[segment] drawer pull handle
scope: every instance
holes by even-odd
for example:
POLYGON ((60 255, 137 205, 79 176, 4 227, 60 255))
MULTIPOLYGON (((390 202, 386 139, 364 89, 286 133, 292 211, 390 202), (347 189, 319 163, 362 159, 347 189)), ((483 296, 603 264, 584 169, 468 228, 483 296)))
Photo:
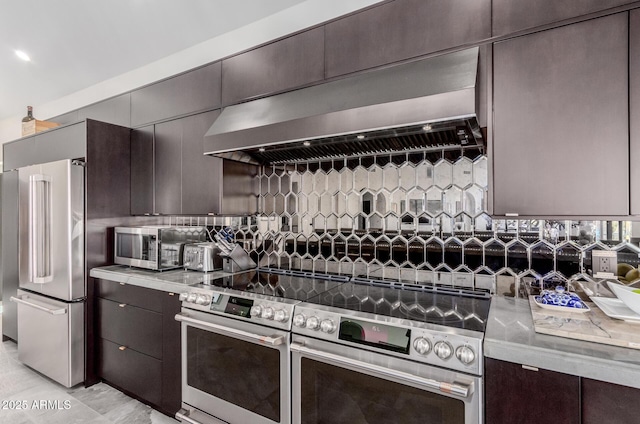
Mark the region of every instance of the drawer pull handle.
POLYGON ((123 351, 127 349, 127 347, 125 346, 120 346, 117 348, 121 351, 123 351))
POLYGON ((118 305, 120 308, 124 308, 126 305, 127 304, 123 303, 118 305))

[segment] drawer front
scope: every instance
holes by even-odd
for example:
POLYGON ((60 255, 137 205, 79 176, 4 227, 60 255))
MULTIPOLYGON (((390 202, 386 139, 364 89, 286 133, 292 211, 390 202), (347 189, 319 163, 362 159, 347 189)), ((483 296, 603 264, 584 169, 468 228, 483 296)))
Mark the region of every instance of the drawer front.
POLYGON ((123 283, 101 279, 96 279, 96 295, 102 298, 111 300, 119 303, 123 303, 162 313, 162 292, 155 290, 123 283))
POLYGON ((163 336, 162 321, 162 314, 133 306, 123 303, 119 303, 109 300, 98 298, 97 312, 98 316, 98 337, 108 340, 117 344, 122 345, 158 359, 162 359, 162 340, 163 336))
POLYGON ((98 365, 99 375, 105 380, 155 405, 161 405, 161 361, 152 357, 148 356, 129 348, 120 351, 120 345, 103 339, 99 339, 99 352, 100 356, 98 365))

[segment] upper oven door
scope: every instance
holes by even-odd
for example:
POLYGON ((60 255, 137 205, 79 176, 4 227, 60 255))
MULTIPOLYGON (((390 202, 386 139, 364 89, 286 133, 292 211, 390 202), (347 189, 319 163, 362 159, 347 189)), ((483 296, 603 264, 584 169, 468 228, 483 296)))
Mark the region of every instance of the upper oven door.
POLYGON ((292 418, 294 423, 309 424, 331 423, 336 424, 382 424, 386 423, 421 424, 428 423, 451 424, 479 424, 483 423, 482 412, 483 390, 481 378, 354 348, 347 347, 294 334, 291 346, 292 356, 292 418))
POLYGON ((176 319, 182 322, 182 401, 186 404, 232 424, 290 424, 290 363, 289 354, 290 336, 287 332, 216 315, 183 308, 181 314, 176 315, 176 319))

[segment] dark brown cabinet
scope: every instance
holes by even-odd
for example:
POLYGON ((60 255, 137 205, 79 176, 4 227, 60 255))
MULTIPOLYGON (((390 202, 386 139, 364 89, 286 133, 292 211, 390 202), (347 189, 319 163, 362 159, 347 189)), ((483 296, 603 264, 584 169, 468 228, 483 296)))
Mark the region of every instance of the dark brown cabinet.
POLYGON ((629 38, 630 46, 629 60, 630 92, 629 104, 630 112, 630 156, 631 160, 630 175, 630 181, 631 189, 630 191, 631 215, 640 215, 640 168, 639 164, 640 152, 640 9, 636 9, 630 12, 629 26, 630 30, 629 38))
POLYGON ((568 2, 560 2, 553 0, 539 0, 533 2, 529 0, 493 0, 492 14, 493 28, 493 36, 500 36, 515 32, 580 16, 633 2, 635 0, 584 0, 568 2))
POLYGON ((473 43, 490 37, 491 27, 491 0, 480 0, 476 1, 456 0, 443 1, 435 0, 404 0, 385 3, 381 5, 326 24, 326 77, 329 78, 427 54, 454 47, 473 43))
POLYGON ((204 135, 220 112, 216 110, 132 130, 132 204, 131 211, 132 215, 156 214, 179 215, 203 215, 221 212, 222 173, 223 159, 204 155, 203 143, 204 135))
POLYGON ((292 36, 224 60, 222 64, 222 70, 224 77, 222 81, 222 100, 224 105, 230 105, 246 99, 286 90, 322 80, 324 76, 324 28, 320 27, 307 31, 292 36))
POLYGON ((580 424, 580 377, 525 366, 518 364, 485 358, 485 422, 493 424, 580 424))
POLYGON ((94 291, 96 296, 96 344, 98 377, 139 399, 148 403, 172 417, 181 406, 181 363, 180 324, 173 318, 180 310, 179 295, 102 279, 95 279, 94 291))
POLYGON ((583 378, 581 382, 582 400, 582 424, 600 424, 604 423, 627 424, 636 424, 639 420, 637 404, 640 396, 640 391, 639 389, 583 378))
POLYGON ((127 127, 131 127, 130 110, 131 104, 130 100, 131 96, 129 92, 125 94, 102 101, 82 108, 77 111, 77 119, 91 119, 127 127))
POLYGON ((131 92, 131 127, 138 127, 151 123, 212 109, 219 108, 221 104, 221 62, 217 62, 201 67, 131 92))
POLYGON ((493 165, 494 215, 549 216, 620 216, 629 214, 629 169, 628 14, 626 12, 499 42, 494 44, 494 114, 493 145, 490 153, 493 165))

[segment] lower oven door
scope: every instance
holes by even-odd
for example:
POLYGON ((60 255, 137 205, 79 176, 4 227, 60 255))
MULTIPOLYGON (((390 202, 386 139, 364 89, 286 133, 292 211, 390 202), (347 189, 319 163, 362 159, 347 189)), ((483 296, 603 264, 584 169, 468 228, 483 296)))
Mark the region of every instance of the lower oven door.
POLYGON ((237 320, 183 308, 180 314, 176 315, 176 320, 181 321, 182 353, 182 391, 183 409, 177 417, 187 423, 207 423, 220 421, 206 418, 208 414, 232 424, 254 423, 259 424, 290 424, 290 384, 289 333, 237 320))
POLYGON ((292 356, 292 418, 294 423, 309 424, 329 423, 334 424, 422 424, 427 423, 450 424, 479 424, 483 422, 482 401, 482 378, 476 377, 393 357, 301 336, 294 335, 291 346, 292 356))

